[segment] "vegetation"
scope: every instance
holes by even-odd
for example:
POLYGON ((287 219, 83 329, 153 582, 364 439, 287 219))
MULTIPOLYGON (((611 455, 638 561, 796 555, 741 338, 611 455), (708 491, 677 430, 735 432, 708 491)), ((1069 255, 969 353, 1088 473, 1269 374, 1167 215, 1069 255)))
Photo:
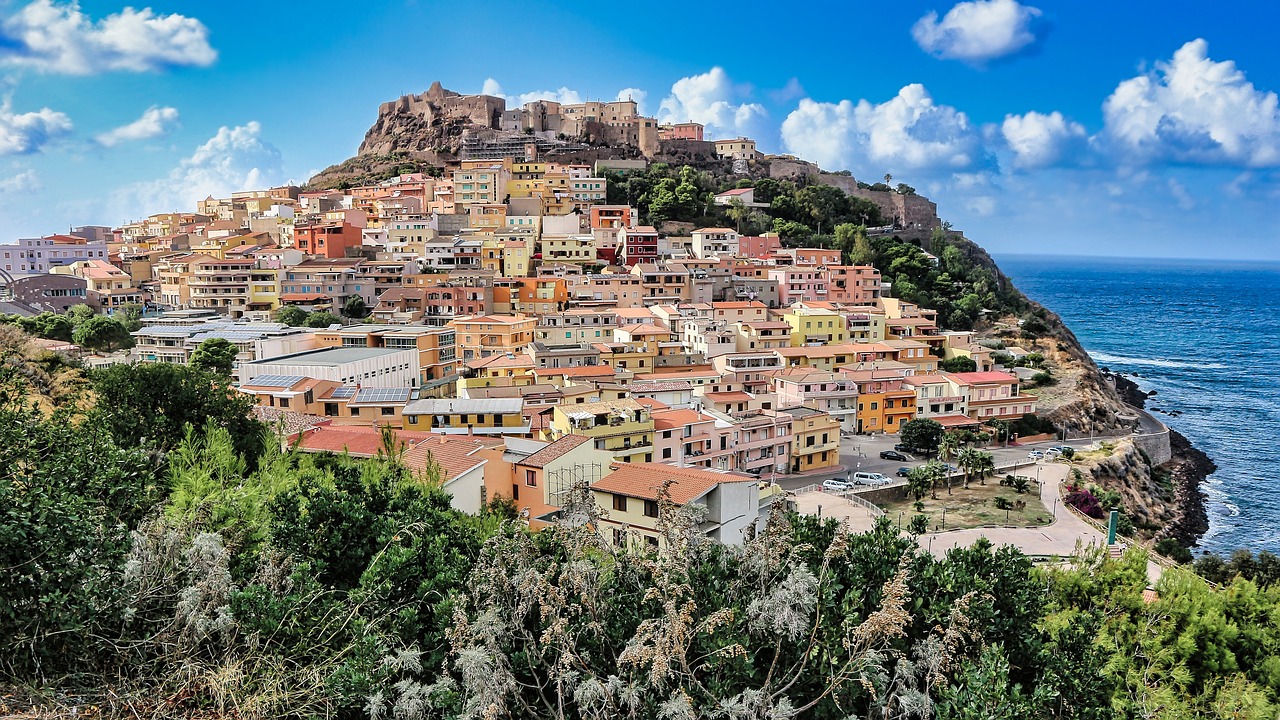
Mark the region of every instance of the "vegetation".
POLYGON ((209 338, 202 341, 192 353, 188 363, 192 368, 218 373, 229 377, 233 369, 238 352, 234 344, 223 338, 209 338))
POLYGON ((900 515, 909 520, 915 515, 923 515, 927 519, 929 532, 935 531, 999 525, 1032 526, 1049 525, 1052 521, 1052 513, 1038 498, 1036 493, 1020 492, 1014 487, 994 483, 983 486, 976 483, 966 489, 958 485, 946 494, 923 495, 916 499, 913 492, 905 499, 884 504, 886 515, 896 520, 900 515))
POLYGON ((903 423, 900 429, 899 436, 902 444, 919 452, 928 453, 936 452, 943 437, 943 428, 937 421, 926 418, 916 418, 903 423))
POLYGON ((139 306, 125 306, 113 316, 100 315, 90 306, 81 304, 73 306, 64 314, 45 312, 33 317, 24 317, 17 315, 0 315, 0 324, 14 326, 35 337, 74 343, 93 352, 109 352, 130 347, 134 344, 130 333, 140 327, 141 310, 139 306))
POLYGON ((944 360, 939 363, 939 369, 946 372, 961 373, 975 372, 977 369, 977 363, 971 357, 963 356, 956 357, 944 360))
POLYGON ((364 300, 359 295, 353 295, 348 298, 344 304, 342 314, 346 317, 356 319, 362 319, 368 316, 370 312, 364 300))
MULTIPOLYGON (((1123 718, 1275 718, 1280 697, 1280 587, 1250 581, 1243 558, 1215 590, 1188 569, 1167 569, 1152 602, 1145 601, 1146 557, 1135 550, 1118 559, 1087 553, 1077 563, 1038 567, 1016 550, 980 543, 935 557, 884 518, 867 534, 850 534, 833 521, 774 512, 763 529, 736 548, 701 540, 699 511, 660 502, 663 554, 641 543, 608 544, 593 528, 598 515, 584 486, 570 489, 564 522, 531 534, 506 502, 474 516, 454 511, 435 471, 409 473, 388 430, 380 455, 368 460, 299 453, 266 438, 222 376, 171 365, 117 366, 90 374, 83 407, 72 394, 45 395, 37 369, 55 369, 6 328, 0 374, 0 634, 0 706, 8 713, 120 717, 625 718, 1123 718)), ((940 521, 932 499, 904 506, 904 527, 916 534, 940 521)), ((1035 497, 993 485, 958 491, 949 503, 979 492, 1032 506, 1035 497)), ((1257 559, 1254 577, 1270 577, 1274 559, 1257 559)), ((58 373, 85 372, 59 363, 58 373)))

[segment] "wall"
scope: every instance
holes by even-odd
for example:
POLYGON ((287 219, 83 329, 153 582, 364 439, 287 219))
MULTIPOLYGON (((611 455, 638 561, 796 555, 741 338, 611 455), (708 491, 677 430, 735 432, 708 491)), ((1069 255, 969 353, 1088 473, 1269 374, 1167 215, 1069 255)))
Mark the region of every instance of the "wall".
POLYGON ((1149 456, 1153 465, 1160 465, 1172 460, 1172 453, 1169 428, 1145 411, 1137 410, 1140 414, 1146 416, 1150 423, 1142 423, 1149 428, 1151 423, 1162 429, 1150 433, 1136 434, 1132 437, 1134 445, 1149 456))

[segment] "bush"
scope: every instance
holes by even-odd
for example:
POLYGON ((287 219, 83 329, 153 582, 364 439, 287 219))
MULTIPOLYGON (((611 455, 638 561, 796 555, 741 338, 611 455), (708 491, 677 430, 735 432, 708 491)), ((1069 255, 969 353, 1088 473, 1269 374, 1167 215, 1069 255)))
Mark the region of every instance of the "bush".
POLYGON ((1039 386, 1051 386, 1057 383, 1057 379, 1048 371, 1041 371, 1032 376, 1032 380, 1039 386))
POLYGON ((1012 509, 1013 503, 1008 499, 1001 496, 996 496, 993 501, 996 508, 998 509, 1007 510, 1012 509))
POLYGON ((1098 500, 1092 493, 1085 489, 1075 489, 1064 498, 1064 502, 1090 518, 1101 519, 1106 515, 1102 506, 1098 500))
POLYGON ((1156 552, 1181 564, 1186 564, 1192 562, 1193 556, 1189 549, 1185 547, 1175 539, 1171 538, 1165 538, 1158 541, 1155 546, 1156 552))
POLYGON ((923 514, 917 514, 912 517, 909 524, 909 532, 915 535, 920 535, 928 532, 929 520, 927 516, 923 514))

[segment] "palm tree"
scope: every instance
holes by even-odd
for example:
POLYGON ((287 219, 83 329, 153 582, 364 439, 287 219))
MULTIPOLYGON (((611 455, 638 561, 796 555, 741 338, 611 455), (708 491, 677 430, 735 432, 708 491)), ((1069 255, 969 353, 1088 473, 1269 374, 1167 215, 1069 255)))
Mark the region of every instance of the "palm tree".
POLYGON ((945 462, 950 460, 956 456, 960 449, 962 444, 959 435, 954 432, 947 432, 942 435, 938 445, 938 457, 945 462))
POLYGON ((976 471, 979 451, 970 447, 965 447, 958 453, 957 460, 959 466, 964 472, 963 487, 967 490, 971 475, 976 471))
POLYGON ((936 499, 936 484, 931 474, 930 469, 926 466, 919 466, 911 469, 906 476, 908 492, 919 502, 926 492, 933 491, 932 499, 936 499))
POLYGON ((985 451, 975 450, 975 461, 974 469, 980 480, 980 484, 985 486, 985 479, 989 474, 993 474, 995 470, 994 457, 992 453, 985 451))
POLYGON ((920 469, 924 471, 929 478, 932 490, 932 498, 937 500, 937 494, 936 490, 939 483, 946 480, 946 484, 948 495, 951 495, 951 486, 946 468, 944 464, 936 460, 930 460, 920 469))

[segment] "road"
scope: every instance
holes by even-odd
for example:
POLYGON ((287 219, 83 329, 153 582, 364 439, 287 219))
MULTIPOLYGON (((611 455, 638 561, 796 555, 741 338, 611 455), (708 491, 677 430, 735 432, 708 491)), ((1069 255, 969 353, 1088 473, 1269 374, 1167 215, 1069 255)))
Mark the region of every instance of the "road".
MULTIPOLYGON (((899 441, 897 435, 868 435, 864 436, 843 437, 841 445, 841 464, 847 469, 836 472, 804 475, 779 475, 774 480, 785 489, 792 491, 832 478, 845 479, 849 473, 861 471, 881 473, 893 481, 892 486, 905 485, 905 481, 894 474, 901 467, 913 467, 924 464, 926 458, 920 457, 910 462, 904 462, 880 459, 879 452, 892 449, 899 441)), ((1090 446, 1090 440, 1083 439, 1064 442, 1054 440, 1010 447, 990 447, 982 449, 992 452, 997 467, 1002 468, 1016 464, 1033 465, 1026 455, 1030 450, 1065 444, 1080 450, 1090 446)), ((1019 474, 1030 474, 1024 469, 1019 474)))

